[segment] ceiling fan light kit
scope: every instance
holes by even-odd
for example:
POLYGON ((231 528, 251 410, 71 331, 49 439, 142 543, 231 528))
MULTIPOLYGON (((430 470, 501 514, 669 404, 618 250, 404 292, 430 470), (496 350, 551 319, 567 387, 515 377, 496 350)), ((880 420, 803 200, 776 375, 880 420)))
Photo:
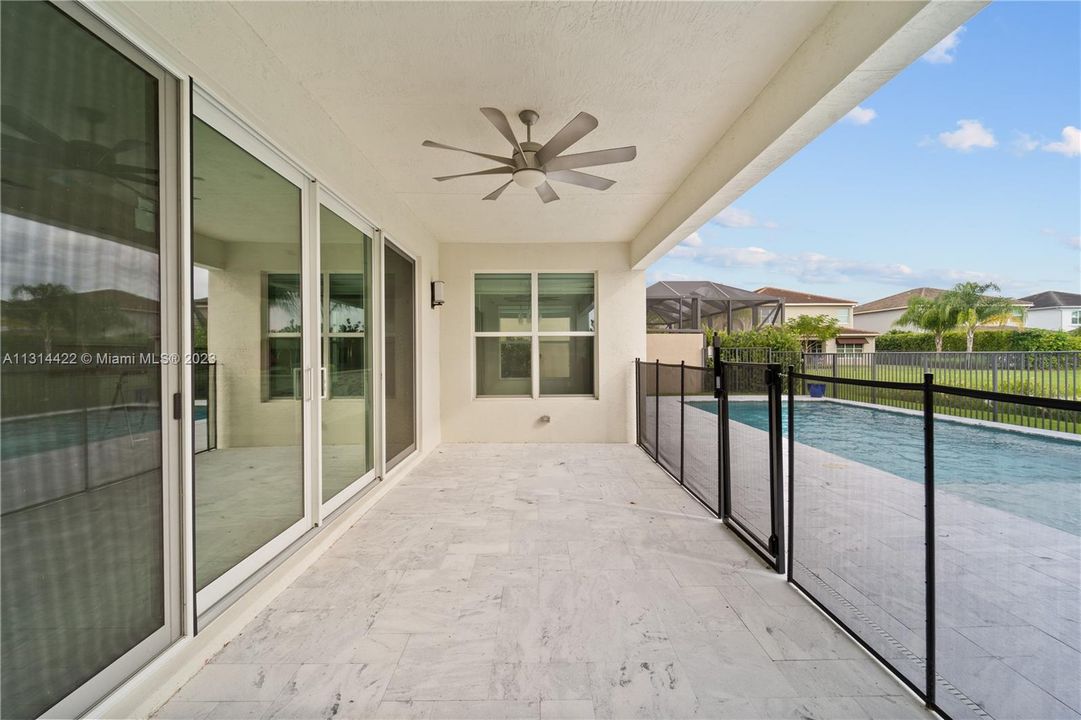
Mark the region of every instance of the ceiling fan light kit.
POLYGON ((529 189, 535 188, 546 181, 546 175, 542 170, 531 168, 523 168, 513 172, 513 178, 516 184, 529 189))
POLYGON ((542 202, 547 203, 560 199, 548 180, 567 183, 602 191, 614 185, 615 181, 576 170, 585 167, 626 162, 636 158, 636 147, 631 146, 566 155, 560 154, 598 127, 598 119, 582 111, 543 145, 532 141, 532 127, 540 117, 534 110, 523 110, 517 115, 526 128, 526 142, 519 142, 504 113, 496 108, 484 107, 479 110, 512 146, 512 154, 508 157, 464 149, 428 140, 423 141, 423 146, 464 152, 498 162, 500 166, 484 170, 433 178, 439 182, 464 177, 488 175, 510 175, 512 178, 482 199, 495 201, 512 182, 522 187, 535 189, 542 202))

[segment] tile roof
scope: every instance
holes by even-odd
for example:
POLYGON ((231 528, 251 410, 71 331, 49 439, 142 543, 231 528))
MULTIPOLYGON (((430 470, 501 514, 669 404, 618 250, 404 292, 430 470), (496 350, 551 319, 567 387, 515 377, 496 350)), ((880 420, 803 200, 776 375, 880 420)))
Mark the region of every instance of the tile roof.
POLYGON ((1081 294, 1058 291, 1045 291, 1021 298, 1019 299, 1023 301, 1032 302, 1032 309, 1069 307, 1081 307, 1081 294))
POLYGON ((784 299, 787 304, 855 304, 857 301, 826 296, 819 295, 798 291, 775 287, 760 287, 754 292, 784 299))

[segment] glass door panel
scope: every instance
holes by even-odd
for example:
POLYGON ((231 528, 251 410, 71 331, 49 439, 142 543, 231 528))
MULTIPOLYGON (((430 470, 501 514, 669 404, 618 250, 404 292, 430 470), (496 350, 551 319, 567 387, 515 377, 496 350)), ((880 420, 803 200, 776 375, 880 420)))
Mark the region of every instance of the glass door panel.
POLYGON ((256 140, 237 131, 223 115, 197 105, 193 125, 192 333, 195 356, 203 365, 193 365, 195 581, 201 612, 264 563, 267 545, 300 526, 305 516, 303 417, 308 378, 303 371, 302 180, 283 176, 287 169, 268 164, 270 159, 256 156, 256 140))
POLYGON ((415 365, 415 266, 413 260, 389 242, 385 242, 384 252, 384 324, 385 330, 384 365, 386 468, 390 469, 416 448, 415 365))
POLYGON ((372 238, 325 206, 319 206, 321 294, 321 355, 322 359, 321 442, 322 502, 326 504, 373 470, 372 343, 372 238))
POLYGON ((107 666, 123 673, 136 658, 161 650, 168 642, 166 524, 172 473, 163 466, 163 385, 173 373, 152 358, 163 349, 161 279, 164 188, 173 185, 163 159, 162 125, 169 82, 161 70, 131 59, 135 51, 125 45, 123 53, 49 3, 21 2, 0 4, 2 27, 2 199, 0 203, 0 252, 2 256, 0 338, 3 348, 0 447, 0 648, 0 718, 35 717, 49 710, 72 717, 116 684, 97 689, 107 666))

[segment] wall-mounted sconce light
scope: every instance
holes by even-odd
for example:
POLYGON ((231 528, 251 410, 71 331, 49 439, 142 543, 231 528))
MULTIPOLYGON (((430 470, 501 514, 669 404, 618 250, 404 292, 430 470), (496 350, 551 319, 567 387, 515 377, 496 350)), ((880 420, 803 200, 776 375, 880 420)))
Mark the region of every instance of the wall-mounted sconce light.
POLYGON ((434 308, 444 305, 444 293, 445 285, 444 281, 440 281, 436 280, 431 282, 431 306, 434 308))

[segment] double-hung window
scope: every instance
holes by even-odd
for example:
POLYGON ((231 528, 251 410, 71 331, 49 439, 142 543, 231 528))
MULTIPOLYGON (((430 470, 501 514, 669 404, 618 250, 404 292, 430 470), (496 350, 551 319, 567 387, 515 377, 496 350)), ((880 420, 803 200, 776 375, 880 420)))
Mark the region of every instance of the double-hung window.
POLYGON ((474 275, 475 312, 474 323, 475 391, 477 397, 507 397, 595 396, 595 356, 596 310, 594 273, 486 273, 474 275))
POLYGON ((264 399, 285 398, 294 399, 300 397, 300 375, 302 364, 302 299, 299 273, 270 273, 265 276, 265 313, 266 343, 265 350, 264 399))
MULTIPOLYGON (((323 316, 321 320, 324 365, 329 369, 329 397, 364 397, 366 393, 364 374, 371 362, 365 355, 366 320, 364 298, 366 277, 361 273, 328 273, 321 282, 323 316)), ((301 299, 300 276, 294 273, 268 273, 266 277, 265 301, 266 347, 265 399, 300 397, 301 339, 301 299)))

